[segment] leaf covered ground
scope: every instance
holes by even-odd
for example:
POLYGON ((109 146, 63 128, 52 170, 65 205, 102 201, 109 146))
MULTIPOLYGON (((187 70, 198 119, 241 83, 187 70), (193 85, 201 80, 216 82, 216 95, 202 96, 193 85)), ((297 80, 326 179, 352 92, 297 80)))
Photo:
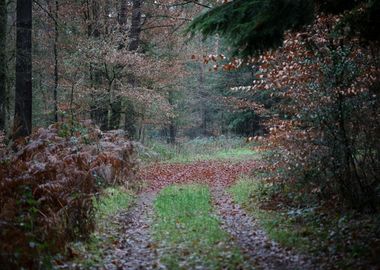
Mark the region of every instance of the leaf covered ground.
POLYGON ((147 185, 147 190, 159 190, 169 185, 176 184, 198 183, 205 184, 212 186, 216 183, 220 183, 226 186, 230 186, 242 175, 248 174, 255 168, 259 166, 259 162, 254 160, 238 161, 227 161, 229 160, 222 161, 198 161, 191 163, 172 163, 174 164, 157 163, 148 165, 141 170, 138 175, 147 185))
MULTIPOLYGON (((102 218, 103 229, 95 233, 95 242, 90 246, 73 247, 75 263, 62 263, 59 268, 70 269, 239 269, 345 269, 352 267, 359 269, 376 269, 377 264, 361 254, 367 248, 365 243, 351 237, 355 233, 359 238, 363 236, 349 226, 352 222, 341 221, 340 228, 345 228, 345 236, 338 233, 343 239, 338 239, 333 235, 337 232, 334 223, 320 223, 320 227, 315 227, 317 216, 306 208, 294 209, 295 202, 286 206, 286 202, 283 198, 286 190, 270 183, 265 183, 255 177, 255 172, 261 171, 265 164, 257 154, 247 155, 248 148, 244 152, 245 158, 208 158, 204 160, 195 160, 187 159, 183 162, 151 162, 142 166, 137 176, 142 185, 134 203, 130 200, 116 199, 121 195, 119 191, 113 196, 102 199, 107 205, 100 206, 99 210, 103 211, 102 218), (341 249, 343 244, 347 250, 353 247, 355 254, 341 249), (332 234, 325 239, 326 231, 332 234), (318 253, 311 246, 319 247, 318 253), (279 192, 283 192, 283 196, 278 196, 279 192)), ((363 228, 360 232, 372 231, 371 245, 376 245, 376 230, 363 228)), ((374 225, 372 218, 372 223, 359 223, 366 225, 374 225)))
MULTIPOLYGON (((302 265, 304 269, 313 269, 304 257, 292 257, 289 251, 283 250, 271 242, 262 231, 258 231, 257 225, 254 225, 243 209, 237 207, 226 192, 215 192, 231 186, 244 175, 250 174, 255 168, 262 165, 254 154, 247 159, 222 159, 177 163, 158 162, 145 165, 140 171, 138 177, 144 181, 145 186, 139 196, 144 199, 149 193, 149 202, 139 199, 137 205, 133 207, 130 212, 133 219, 124 218, 127 225, 123 225, 120 233, 114 234, 114 250, 110 249, 108 244, 105 251, 102 268, 111 269, 138 269, 142 267, 146 269, 257 269, 271 269, 285 266, 290 269, 292 265, 302 265), (278 258, 285 261, 279 265, 278 258), (273 262, 274 257, 277 262, 273 262)), ((123 220, 123 216, 118 215, 119 222, 123 220)), ((248 150, 240 151, 246 155, 248 150)), ((100 266, 98 259, 96 266, 100 266)))

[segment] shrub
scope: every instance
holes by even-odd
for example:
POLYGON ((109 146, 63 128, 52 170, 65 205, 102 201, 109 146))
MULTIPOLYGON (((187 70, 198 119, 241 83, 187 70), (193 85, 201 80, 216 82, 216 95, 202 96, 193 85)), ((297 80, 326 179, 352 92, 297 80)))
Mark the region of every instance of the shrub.
POLYGON ((86 238, 94 226, 94 212, 93 197, 99 192, 101 187, 116 184, 128 184, 136 170, 136 162, 133 144, 116 132, 102 133, 94 127, 88 126, 84 128, 85 132, 79 133, 72 137, 62 138, 59 124, 45 129, 41 128, 31 136, 25 144, 20 143, 16 146, 17 152, 0 158, 0 265, 6 269, 25 267, 29 269, 44 267, 48 267, 51 256, 64 252, 66 243, 77 238, 86 238))
POLYGON ((278 175, 278 179, 302 182, 308 191, 319 190, 320 195, 328 199, 335 195, 343 202, 354 208, 376 210, 379 197, 376 193, 380 185, 379 174, 380 170, 379 137, 380 133, 379 110, 379 59, 376 53, 379 47, 361 43, 358 39, 345 36, 333 31, 342 18, 338 16, 321 16, 303 33, 287 33, 284 46, 275 51, 268 52, 260 58, 256 81, 253 87, 254 91, 273 89, 273 95, 279 100, 270 109, 271 117, 267 124, 271 127, 267 145, 276 151, 270 161, 274 170, 281 167, 285 170, 278 175))

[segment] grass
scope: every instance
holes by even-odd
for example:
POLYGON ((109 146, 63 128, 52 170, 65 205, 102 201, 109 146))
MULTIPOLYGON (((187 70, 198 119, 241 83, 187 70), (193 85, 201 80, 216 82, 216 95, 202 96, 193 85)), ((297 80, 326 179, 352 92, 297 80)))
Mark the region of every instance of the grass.
POLYGON ((96 228, 89 238, 86 242, 81 242, 73 243, 72 248, 79 256, 74 262, 81 265, 85 268, 96 267, 101 267, 103 251, 108 247, 112 247, 118 233, 118 225, 109 220, 115 219, 115 215, 119 212, 128 209, 132 204, 134 200, 134 195, 129 191, 121 187, 106 188, 103 193, 95 202, 96 214, 96 228))
POLYGON ((220 228, 219 220, 212 214, 211 196, 207 187, 199 185, 188 185, 186 186, 171 186, 164 189, 160 192, 154 203, 154 207, 156 218, 156 223, 154 227, 154 237, 164 251, 161 261, 170 269, 193 269, 197 266, 203 269, 238 269, 244 259, 237 249, 228 245, 229 239, 228 234, 220 228))
POLYGON ((157 161, 168 163, 186 163, 207 160, 227 160, 237 161, 249 159, 255 159, 259 157, 258 153, 250 149, 254 145, 250 144, 246 144, 244 138, 236 137, 229 138, 222 136, 221 137, 199 138, 177 145, 172 145, 157 141, 149 143, 145 150, 146 151, 141 151, 140 156, 144 162, 157 161))
POLYGON ((98 226, 104 221, 106 221, 108 217, 114 215, 120 211, 127 209, 133 201, 133 196, 131 192, 120 187, 115 188, 107 188, 104 192, 100 199, 95 202, 97 211, 98 226))
POLYGON ((340 269, 363 269, 368 268, 368 265, 378 265, 380 262, 377 255, 380 250, 379 240, 380 224, 380 215, 358 213, 346 210, 339 212, 333 209, 327 209, 321 205, 305 206, 297 208, 293 206, 282 205, 273 209, 268 209, 262 206, 268 202, 273 205, 273 201, 276 200, 274 195, 279 192, 287 194, 287 188, 278 189, 275 185, 271 185, 258 180, 243 178, 233 186, 229 190, 236 202, 244 206, 248 211, 252 215, 259 220, 261 226, 267 233, 269 237, 284 246, 294 248, 300 251, 317 255, 325 258, 340 258, 339 261, 332 262, 340 269))
POLYGON ((199 161, 223 160, 238 161, 250 159, 254 159, 258 158, 258 153, 247 148, 238 148, 236 149, 218 150, 213 153, 199 154, 187 155, 189 154, 181 154, 176 156, 169 160, 164 162, 171 163, 189 163, 199 161))

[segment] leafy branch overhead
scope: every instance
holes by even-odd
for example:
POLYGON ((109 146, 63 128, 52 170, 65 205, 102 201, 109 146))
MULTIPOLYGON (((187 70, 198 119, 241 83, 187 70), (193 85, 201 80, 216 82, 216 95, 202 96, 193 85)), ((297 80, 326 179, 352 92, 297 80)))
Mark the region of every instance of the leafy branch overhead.
POLYGON ((212 9, 207 11, 194 19, 188 27, 187 32, 193 35, 200 32, 204 37, 217 34, 224 38, 232 48, 233 54, 243 56, 253 55, 261 52, 267 49, 279 47, 282 43, 284 38, 284 33, 288 30, 296 30, 303 26, 311 23, 316 14, 321 12, 334 13, 345 11, 345 15, 344 26, 349 27, 352 33, 359 33, 365 38, 371 40, 379 40, 380 37, 377 30, 380 23, 376 17, 380 10, 380 0, 374 0, 344 1, 318 0, 234 0, 218 6, 212 9))

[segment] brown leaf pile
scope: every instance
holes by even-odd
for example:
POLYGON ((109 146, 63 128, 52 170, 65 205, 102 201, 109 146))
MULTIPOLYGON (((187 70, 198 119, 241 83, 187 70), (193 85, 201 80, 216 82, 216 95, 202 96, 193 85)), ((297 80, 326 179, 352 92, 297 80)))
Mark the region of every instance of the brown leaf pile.
POLYGON ((201 161, 188 164, 183 164, 179 163, 175 164, 162 164, 160 163, 152 164, 139 171, 138 178, 144 181, 148 182, 148 189, 157 190, 169 185, 174 184, 200 183, 212 186, 217 185, 230 186, 242 175, 250 174, 253 170, 259 166, 259 162, 254 160, 249 160, 247 161, 236 162, 226 161, 201 161))
POLYGON ((64 250, 66 242, 86 236, 93 230, 93 199, 102 186, 128 183, 136 171, 136 159, 133 145, 119 132, 102 133, 91 126, 87 128, 88 133, 67 138, 59 137, 59 126, 52 126, 47 129, 40 129, 29 138, 29 142, 25 145, 18 145, 19 152, 0 158, 0 266, 12 269, 22 266, 28 268, 40 268, 42 255, 48 254, 53 255, 64 250))

